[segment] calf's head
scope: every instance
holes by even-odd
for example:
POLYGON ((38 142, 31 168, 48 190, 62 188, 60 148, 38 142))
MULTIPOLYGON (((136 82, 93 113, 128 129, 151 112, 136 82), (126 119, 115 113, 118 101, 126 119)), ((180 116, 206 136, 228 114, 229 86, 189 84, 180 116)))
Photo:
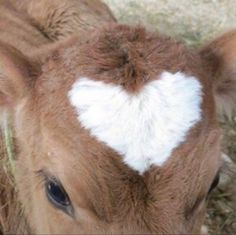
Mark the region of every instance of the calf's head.
MULTIPOLYGON (((88 41, 81 43, 75 38, 53 52, 41 63, 25 57, 14 49, 2 44, 0 48, 0 103, 11 116, 16 141, 17 163, 18 172, 16 178, 21 201, 33 232, 56 234, 63 233, 67 234, 116 233, 122 234, 133 233, 186 234, 198 232, 204 218, 205 204, 210 190, 221 164, 219 141, 220 134, 216 120, 214 97, 227 96, 228 88, 222 93, 218 93, 221 76, 215 77, 214 71, 221 67, 214 61, 223 61, 225 66, 234 59, 233 53, 229 61, 224 52, 215 54, 217 41, 207 46, 199 52, 190 51, 182 43, 160 35, 147 32, 142 28, 117 25, 110 25, 95 32, 88 41)), ((221 39, 221 45, 229 42, 221 39)), ((228 75, 228 80, 233 81, 233 77, 228 75)), ((230 37, 233 44, 234 35, 230 37)))

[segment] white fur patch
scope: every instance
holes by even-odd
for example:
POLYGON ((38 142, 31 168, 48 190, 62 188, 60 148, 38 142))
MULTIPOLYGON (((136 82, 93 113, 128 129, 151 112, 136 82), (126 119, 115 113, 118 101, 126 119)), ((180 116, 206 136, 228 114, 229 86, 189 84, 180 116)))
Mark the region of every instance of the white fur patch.
POLYGON ((105 83, 101 81, 94 81, 87 78, 81 78, 76 81, 68 94, 71 103, 76 109, 79 121, 83 127, 89 130, 92 136, 105 143, 123 157, 126 164, 141 173, 147 170, 152 164, 160 166, 170 157, 173 150, 185 141, 187 132, 201 119, 201 107, 202 95, 201 86, 199 82, 196 78, 188 76, 180 72, 174 74, 167 72, 163 72, 158 80, 150 82, 136 95, 130 94, 120 86, 105 83))

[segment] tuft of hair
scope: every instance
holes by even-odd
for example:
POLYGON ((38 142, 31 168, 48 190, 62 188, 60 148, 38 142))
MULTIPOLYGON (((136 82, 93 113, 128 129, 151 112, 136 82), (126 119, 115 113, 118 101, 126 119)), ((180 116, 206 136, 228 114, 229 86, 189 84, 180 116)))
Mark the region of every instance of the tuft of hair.
POLYGON ((96 67, 102 72, 110 70, 111 72, 118 71, 113 78, 113 82, 118 84, 122 86, 128 90, 135 90, 144 84, 148 73, 143 51, 146 43, 147 43, 147 37, 145 29, 142 27, 136 27, 134 28, 123 25, 113 26, 115 27, 106 27, 98 33, 96 44, 93 48, 93 55, 95 58, 100 57, 98 59, 99 63, 96 67))
MULTIPOLYGON (((169 71, 174 73, 178 71, 188 71, 189 67, 188 60, 189 53, 182 43, 168 37, 152 32, 147 31, 144 27, 138 25, 133 27, 126 25, 109 24, 94 32, 86 43, 76 46, 76 57, 74 67, 80 68, 77 72, 84 77, 91 77, 95 80, 101 80, 106 83, 114 84, 120 86, 130 93, 137 93, 144 85, 153 80, 164 71, 169 71)), ((65 60, 68 59, 64 55, 65 60)), ((69 61, 71 66, 71 61, 69 61)))
POLYGON ((217 111, 220 116, 226 116, 230 121, 235 114, 236 106, 236 30, 234 30, 224 34, 207 45, 202 48, 200 52, 201 55, 204 60, 207 70, 210 74, 213 80, 214 93, 217 109, 217 111))

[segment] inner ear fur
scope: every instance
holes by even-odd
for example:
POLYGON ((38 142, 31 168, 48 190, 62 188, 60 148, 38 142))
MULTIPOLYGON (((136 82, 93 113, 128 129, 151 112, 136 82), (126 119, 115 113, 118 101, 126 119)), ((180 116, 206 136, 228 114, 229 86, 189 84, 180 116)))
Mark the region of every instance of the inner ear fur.
POLYGON ((35 78, 40 71, 38 63, 34 62, 30 59, 23 55, 20 51, 13 47, 5 43, 0 42, 0 105, 5 106, 12 105, 25 95, 32 85, 35 78))
POLYGON ((226 115, 230 120, 235 112, 236 106, 236 30, 231 30, 233 31, 228 32, 217 38, 208 44, 201 48, 200 53, 203 59, 206 66, 207 71, 213 80, 214 94, 218 113, 221 115, 226 115))

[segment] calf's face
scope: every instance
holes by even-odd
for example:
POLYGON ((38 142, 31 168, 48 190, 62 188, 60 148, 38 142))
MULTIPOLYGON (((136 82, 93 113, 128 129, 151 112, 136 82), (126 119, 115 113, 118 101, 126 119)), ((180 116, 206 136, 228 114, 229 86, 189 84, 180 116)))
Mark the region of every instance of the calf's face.
POLYGON ((68 41, 66 46, 55 51, 40 65, 5 45, 0 48, 2 61, 1 72, 1 104, 12 114, 18 154, 18 167, 17 183, 21 200, 32 229, 35 233, 66 234, 118 233, 123 234, 131 233, 142 234, 148 233, 177 234, 198 233, 203 221, 206 201, 220 167, 220 135, 215 114, 213 65, 208 60, 205 52, 190 52, 183 44, 162 36, 146 32, 143 28, 115 25, 111 25, 98 30, 89 40, 82 44, 75 39, 68 41))

